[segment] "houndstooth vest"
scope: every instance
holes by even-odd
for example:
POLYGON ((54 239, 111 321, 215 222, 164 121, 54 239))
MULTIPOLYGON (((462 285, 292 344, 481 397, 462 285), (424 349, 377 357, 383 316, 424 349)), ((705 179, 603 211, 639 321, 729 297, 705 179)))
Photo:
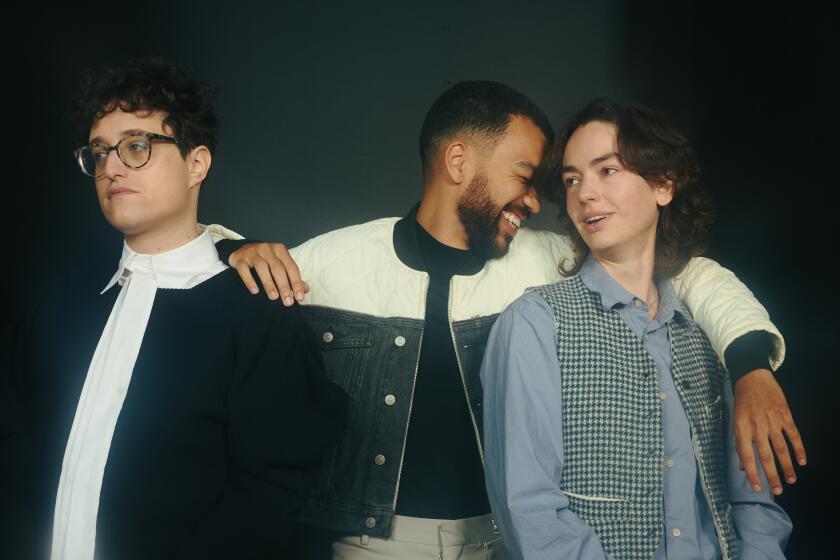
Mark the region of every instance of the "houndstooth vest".
MULTIPOLYGON (((654 557, 663 533, 663 440, 660 405, 655 363, 640 340, 615 311, 603 309, 599 295, 589 290, 577 274, 561 282, 535 288, 553 308, 558 336, 558 357, 562 378, 563 434, 566 459, 559 484, 570 500, 570 508, 593 528, 606 551, 617 559, 649 559, 654 557)), ((674 381, 688 417, 703 490, 711 510, 724 559, 738 559, 738 551, 726 486, 725 465, 725 426, 721 387, 726 374, 702 329, 691 327, 690 320, 677 315, 668 323, 674 381)))

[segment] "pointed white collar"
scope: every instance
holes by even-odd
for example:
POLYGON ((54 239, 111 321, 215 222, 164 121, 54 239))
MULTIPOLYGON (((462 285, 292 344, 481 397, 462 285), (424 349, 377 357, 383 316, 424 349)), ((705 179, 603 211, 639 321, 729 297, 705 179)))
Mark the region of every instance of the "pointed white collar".
POLYGON ((122 254, 118 269, 101 293, 105 292, 118 282, 121 286, 133 271, 142 272, 153 276, 159 288, 178 289, 183 289, 197 276, 219 262, 219 257, 208 228, 201 226, 203 230, 201 234, 190 242, 169 251, 152 255, 136 253, 124 241, 122 254))

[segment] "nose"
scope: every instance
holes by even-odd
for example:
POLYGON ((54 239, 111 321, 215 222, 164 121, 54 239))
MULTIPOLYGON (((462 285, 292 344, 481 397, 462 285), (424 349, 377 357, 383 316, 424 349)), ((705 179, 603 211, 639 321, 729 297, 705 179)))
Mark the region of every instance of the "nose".
POLYGON ((112 180, 118 177, 124 176, 127 168, 119 158, 116 150, 111 150, 106 157, 104 171, 106 177, 112 180))
POLYGON ((577 189, 577 198, 579 202, 584 203, 592 202, 598 199, 599 195, 598 188, 594 181, 581 179, 581 180, 577 189))
POLYGON ((539 196, 534 187, 535 186, 529 185, 526 192, 523 196, 523 203, 529 210, 532 214, 536 214, 540 212, 541 208, 541 204, 539 196))

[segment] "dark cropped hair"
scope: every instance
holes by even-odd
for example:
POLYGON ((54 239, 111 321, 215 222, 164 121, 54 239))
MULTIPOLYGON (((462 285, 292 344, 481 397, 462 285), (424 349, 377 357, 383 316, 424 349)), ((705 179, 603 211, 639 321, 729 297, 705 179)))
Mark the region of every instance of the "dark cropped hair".
POLYGON ((215 90, 209 83, 190 78, 185 72, 173 64, 156 57, 147 56, 130 61, 126 66, 117 68, 89 69, 83 75, 80 94, 75 107, 74 118, 81 143, 87 143, 90 130, 94 122, 118 108, 126 112, 160 111, 166 114, 163 123, 171 128, 183 158, 196 146, 205 146, 213 153, 217 145, 218 124, 213 105, 215 90))
POLYGON ((576 261, 572 266, 560 262, 561 271, 568 276, 577 272, 589 250, 566 212, 566 190, 562 175, 565 148, 573 133, 579 128, 593 121, 611 123, 616 127, 618 158, 625 167, 644 178, 652 187, 670 180, 673 186, 673 199, 667 206, 660 207, 657 226, 654 272, 658 277, 669 278, 681 273, 691 258, 702 254, 707 246, 709 230, 712 219, 712 205, 709 196, 697 188, 700 167, 696 153, 688 141, 662 116, 650 108, 635 104, 622 105, 608 99, 596 99, 575 115, 562 130, 534 175, 532 182, 541 196, 558 204, 560 208, 558 217, 561 231, 572 239, 576 261))
POLYGON ((487 147, 493 148, 505 133, 511 117, 521 116, 529 119, 540 129, 550 143, 553 139, 553 130, 547 117, 531 100, 521 93, 506 85, 491 81, 466 81, 455 84, 435 100, 425 117, 420 134, 419 145, 424 174, 428 173, 433 161, 441 147, 457 133, 466 132, 474 136, 487 147))

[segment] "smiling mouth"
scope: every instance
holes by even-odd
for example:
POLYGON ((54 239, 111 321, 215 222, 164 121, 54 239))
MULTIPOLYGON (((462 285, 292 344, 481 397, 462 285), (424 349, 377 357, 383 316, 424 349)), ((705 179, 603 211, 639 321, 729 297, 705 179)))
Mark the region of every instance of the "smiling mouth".
POLYGON ((607 215, 596 215, 598 216, 593 216, 583 221, 588 225, 591 225, 601 221, 609 216, 607 215))
POLYGON ((517 231, 521 226, 521 220, 516 215, 506 211, 502 211, 502 215, 517 231))

